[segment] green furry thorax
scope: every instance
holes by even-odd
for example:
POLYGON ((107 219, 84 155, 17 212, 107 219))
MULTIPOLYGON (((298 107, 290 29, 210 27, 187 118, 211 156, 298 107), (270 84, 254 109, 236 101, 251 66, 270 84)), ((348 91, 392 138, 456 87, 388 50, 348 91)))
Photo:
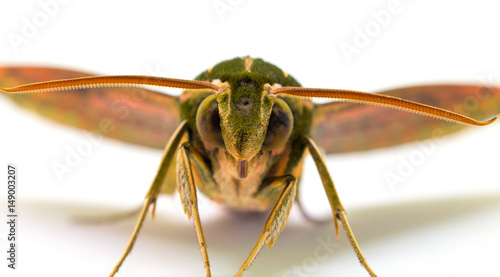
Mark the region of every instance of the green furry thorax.
POLYGON ((285 76, 285 74, 281 69, 274 65, 266 62, 261 59, 253 59, 252 65, 249 72, 246 70, 245 65, 244 58, 234 58, 234 59, 221 62, 210 69, 205 71, 196 77, 196 80, 211 81, 217 79, 223 81, 230 79, 232 75, 239 73, 248 72, 252 79, 264 84, 266 82, 272 85, 275 84, 279 84, 283 86, 292 86, 297 87, 301 85, 290 75, 285 76))

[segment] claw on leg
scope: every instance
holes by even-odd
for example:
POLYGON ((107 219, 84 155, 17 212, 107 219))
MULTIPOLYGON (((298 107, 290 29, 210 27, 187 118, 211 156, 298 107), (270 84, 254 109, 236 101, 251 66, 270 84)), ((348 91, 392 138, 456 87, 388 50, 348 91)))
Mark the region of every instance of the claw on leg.
POLYGON ((338 219, 338 215, 337 213, 334 217, 334 222, 336 234, 336 239, 338 242, 339 238, 339 228, 338 221, 339 217, 338 219))
POLYGON ((210 265, 208 257, 207 249, 198 209, 196 189, 190 160, 190 145, 186 141, 180 148, 178 155, 178 168, 177 166, 178 180, 177 178, 179 192, 185 213, 187 214, 188 218, 193 220, 197 238, 201 252, 207 277, 211 276, 210 265))
POLYGON ((289 175, 285 175, 275 179, 269 187, 276 188, 280 186, 284 186, 284 189, 271 213, 257 242, 248 257, 235 275, 235 277, 243 276, 243 274, 253 262, 265 243, 269 249, 275 242, 279 234, 285 227, 288 217, 296 192, 296 177, 289 175))
POLYGON ((372 277, 377 277, 366 261, 366 259, 362 253, 347 220, 346 213, 341 203, 335 188, 333 181, 327 168, 324 159, 314 141, 310 138, 306 136, 305 141, 314 160, 323 183, 324 188, 330 203, 334 217, 335 227, 337 238, 338 241, 339 237, 339 230, 338 221, 340 221, 349 241, 361 264, 372 277))
POLYGON ((140 215, 128 244, 120 259, 111 272, 110 277, 113 277, 119 270, 124 261, 132 249, 137 239, 139 233, 142 227, 150 206, 155 203, 158 195, 160 191, 161 185, 165 183, 165 181, 169 167, 175 155, 177 148, 180 143, 184 133, 187 128, 187 121, 182 121, 179 126, 170 139, 163 153, 162 160, 155 177, 146 196, 145 202, 141 210, 140 215))

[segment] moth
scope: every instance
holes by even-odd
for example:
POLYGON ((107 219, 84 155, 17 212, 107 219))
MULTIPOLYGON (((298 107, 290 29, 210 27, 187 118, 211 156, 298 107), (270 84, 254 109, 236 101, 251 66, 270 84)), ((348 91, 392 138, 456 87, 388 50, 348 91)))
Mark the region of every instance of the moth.
POLYGON ((304 157, 310 153, 318 170, 330 205, 337 238, 342 227, 359 261, 371 277, 376 275, 361 252, 321 152, 330 154, 381 148, 433 137, 433 130, 440 130, 442 135, 452 133, 464 126, 483 126, 493 123, 498 117, 500 89, 476 85, 438 85, 409 87, 380 92, 375 94, 351 90, 304 88, 289 74, 272 64, 256 58, 244 57, 224 61, 203 72, 193 80, 185 80, 146 76, 125 75, 117 76, 92 76, 85 73, 53 68, 25 67, 0 67, 0 90, 19 105, 37 112, 55 121, 88 130, 99 129, 107 137, 135 144, 164 149, 160 165, 148 191, 135 228, 122 256, 109 276, 115 276, 133 247, 149 210, 154 217, 156 201, 159 195, 179 193, 185 214, 192 219, 203 259, 206 276, 211 276, 208 250, 198 209, 197 194, 202 193, 214 201, 231 209, 242 211, 270 212, 262 232, 250 253, 234 276, 242 276, 254 261, 264 245, 271 247, 285 227, 292 206, 295 202, 305 217, 310 218, 301 206, 298 190, 304 157), (479 108, 469 111, 457 103, 470 96, 480 96, 479 108), (148 87, 184 88, 183 94, 177 97, 154 91, 148 87), (124 116, 116 103, 125 99, 134 103, 134 107, 124 116), (310 98, 331 99, 330 103, 314 104, 310 98))

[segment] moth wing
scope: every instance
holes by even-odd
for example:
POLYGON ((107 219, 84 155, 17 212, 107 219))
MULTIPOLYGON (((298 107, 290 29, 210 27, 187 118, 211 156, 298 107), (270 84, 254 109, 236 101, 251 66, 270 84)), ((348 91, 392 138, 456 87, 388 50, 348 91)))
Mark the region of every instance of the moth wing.
MULTIPOLYGON (((180 108, 178 98, 161 93, 141 88, 87 88, 71 91, 22 94, 17 95, 5 94, 9 98, 22 107, 33 111, 45 117, 60 123, 101 134, 107 137, 130 143, 157 148, 163 148, 171 135, 175 130, 180 122, 180 108)), ((93 74, 76 71, 44 67, 0 67, 0 87, 13 87, 19 85, 37 82, 88 76, 93 74)))
MULTIPOLYGON (((406 112, 382 107, 350 103, 332 102, 334 103, 320 104, 315 106, 311 131, 311 136, 322 149, 328 154, 370 150, 393 146, 414 141, 427 139, 453 133, 464 128, 464 126, 406 112)), ((428 85, 402 88, 379 92, 381 94, 390 95, 449 110, 480 120, 490 119, 500 112, 500 88, 472 85, 428 85)))

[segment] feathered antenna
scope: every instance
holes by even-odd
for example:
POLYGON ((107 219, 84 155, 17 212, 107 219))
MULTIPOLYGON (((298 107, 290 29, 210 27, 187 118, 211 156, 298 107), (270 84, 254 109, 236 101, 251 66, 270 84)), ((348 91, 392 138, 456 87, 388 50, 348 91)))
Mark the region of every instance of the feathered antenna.
POLYGON ((135 87, 152 86, 189 89, 209 89, 217 91, 221 87, 206 81, 187 80, 137 75, 117 75, 115 76, 96 76, 59 80, 42 82, 18 86, 11 88, 0 88, 1 91, 12 94, 34 93, 45 92, 50 92, 90 88, 107 87, 135 87))
POLYGON ((273 89, 270 93, 278 95, 285 95, 301 97, 307 97, 333 99, 343 102, 349 102, 373 105, 381 106, 400 110, 452 122, 469 125, 481 126, 488 125, 495 121, 500 116, 497 116, 488 121, 482 122, 454 112, 439 108, 387 95, 375 94, 350 90, 328 89, 293 87, 284 87, 273 89))

